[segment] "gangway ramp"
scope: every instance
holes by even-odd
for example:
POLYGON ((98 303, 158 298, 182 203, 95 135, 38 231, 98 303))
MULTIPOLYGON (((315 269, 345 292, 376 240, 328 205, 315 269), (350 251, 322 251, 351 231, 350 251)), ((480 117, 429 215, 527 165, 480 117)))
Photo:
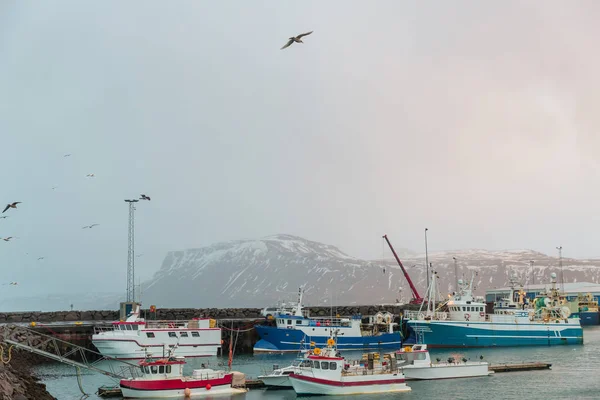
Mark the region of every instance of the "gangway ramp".
POLYGON ((117 379, 126 379, 132 377, 139 369, 138 365, 101 354, 78 345, 58 339, 52 336, 44 334, 22 326, 12 325, 1 327, 2 335, 2 341, 14 346, 74 367, 84 368, 117 379), (100 368, 100 364, 104 362, 108 370, 100 368), (71 348, 67 352, 60 349, 71 348))

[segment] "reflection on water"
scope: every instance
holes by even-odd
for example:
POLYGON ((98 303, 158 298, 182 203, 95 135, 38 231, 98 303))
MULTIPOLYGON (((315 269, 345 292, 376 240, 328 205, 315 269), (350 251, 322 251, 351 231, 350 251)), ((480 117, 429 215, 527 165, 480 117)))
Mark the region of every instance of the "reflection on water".
MULTIPOLYGON (((408 383, 413 392, 362 396, 352 396, 353 400, 379 399, 384 400, 401 398, 409 400, 430 398, 480 400, 523 398, 532 399, 600 399, 600 383, 596 377, 597 366, 600 365, 600 327, 585 328, 584 335, 585 345, 568 346, 517 348, 431 350, 432 359, 439 358, 443 360, 451 356, 476 360, 483 354, 485 361, 492 363, 548 362, 553 364, 552 370, 504 373, 495 374, 489 377, 433 381, 412 381, 408 383)), ((77 400, 83 398, 77 383, 75 368, 61 364, 53 363, 40 366, 36 369, 49 391, 60 400, 77 400)), ((263 354, 235 356, 233 369, 244 373, 251 377, 255 377, 267 370, 271 370, 273 365, 286 366, 295 358, 296 354, 274 355, 263 354)), ((244 400, 267 399, 293 399, 297 397, 292 390, 260 390, 256 389, 242 395, 204 397, 203 399, 227 399, 244 400)), ((87 371, 82 371, 82 385, 90 400, 101 399, 93 393, 102 385, 117 386, 119 382, 109 377, 87 371)), ((202 363, 207 363, 211 369, 226 369, 227 358, 210 357, 188 359, 184 370, 187 375, 194 369, 200 368, 202 363)), ((361 357, 361 352, 343 352, 344 356, 351 359, 361 357)), ((99 364, 105 370, 118 367, 106 362, 99 364)))

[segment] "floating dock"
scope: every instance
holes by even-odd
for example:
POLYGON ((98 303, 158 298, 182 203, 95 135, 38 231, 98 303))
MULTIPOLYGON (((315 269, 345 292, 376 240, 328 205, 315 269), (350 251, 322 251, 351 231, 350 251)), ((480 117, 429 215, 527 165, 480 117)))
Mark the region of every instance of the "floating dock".
POLYGON ((99 397, 106 398, 120 398, 122 397, 122 393, 120 387, 113 387, 103 386, 98 389, 97 394, 99 397))
POLYGON ((552 364, 546 363, 535 362, 536 363, 507 364, 503 364, 491 365, 487 368, 491 371, 494 371, 495 373, 510 372, 526 371, 537 370, 545 370, 551 368, 552 364))

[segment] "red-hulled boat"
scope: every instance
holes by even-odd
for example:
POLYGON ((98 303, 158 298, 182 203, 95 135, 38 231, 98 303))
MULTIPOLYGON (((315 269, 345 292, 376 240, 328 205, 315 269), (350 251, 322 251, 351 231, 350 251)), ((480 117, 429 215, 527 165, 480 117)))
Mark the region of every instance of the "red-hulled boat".
POLYGON ((183 376, 183 368, 186 363, 183 357, 172 357, 156 358, 149 357, 139 362, 139 368, 136 373, 137 377, 120 380, 120 388, 125 399, 162 398, 190 398, 221 394, 230 394, 246 393, 244 374, 237 372, 228 372, 206 368, 193 370, 192 376, 183 376))

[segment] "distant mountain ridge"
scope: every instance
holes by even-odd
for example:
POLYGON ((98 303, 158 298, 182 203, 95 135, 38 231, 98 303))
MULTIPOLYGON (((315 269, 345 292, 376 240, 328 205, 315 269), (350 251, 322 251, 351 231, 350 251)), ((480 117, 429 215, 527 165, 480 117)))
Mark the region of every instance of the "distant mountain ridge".
MULTIPOLYGON (((160 269, 151 280, 143 283, 143 299, 145 304, 155 304, 161 307, 260 307, 273 304, 281 300, 292 300, 299 286, 306 288, 304 303, 312 305, 340 305, 393 303, 397 300, 408 301, 412 295, 399 267, 394 259, 364 260, 353 257, 332 246, 291 235, 281 234, 253 240, 239 240, 217 243, 202 248, 168 252, 160 269)), ((560 276, 557 258, 530 250, 491 251, 478 249, 429 253, 429 261, 440 278, 440 292, 445 293, 452 291, 454 286, 454 257, 456 257, 459 277, 470 278, 476 271, 475 282, 477 293, 483 295, 487 288, 507 286, 510 274, 516 274, 524 284, 532 283, 530 261, 534 261, 533 267, 536 283, 548 282, 550 273, 555 272, 560 276)), ((579 260, 563 258, 564 282, 588 281, 597 283, 600 278, 600 260, 579 260)), ((425 256, 404 249, 398 254, 422 297, 425 293, 426 279, 425 256)))

